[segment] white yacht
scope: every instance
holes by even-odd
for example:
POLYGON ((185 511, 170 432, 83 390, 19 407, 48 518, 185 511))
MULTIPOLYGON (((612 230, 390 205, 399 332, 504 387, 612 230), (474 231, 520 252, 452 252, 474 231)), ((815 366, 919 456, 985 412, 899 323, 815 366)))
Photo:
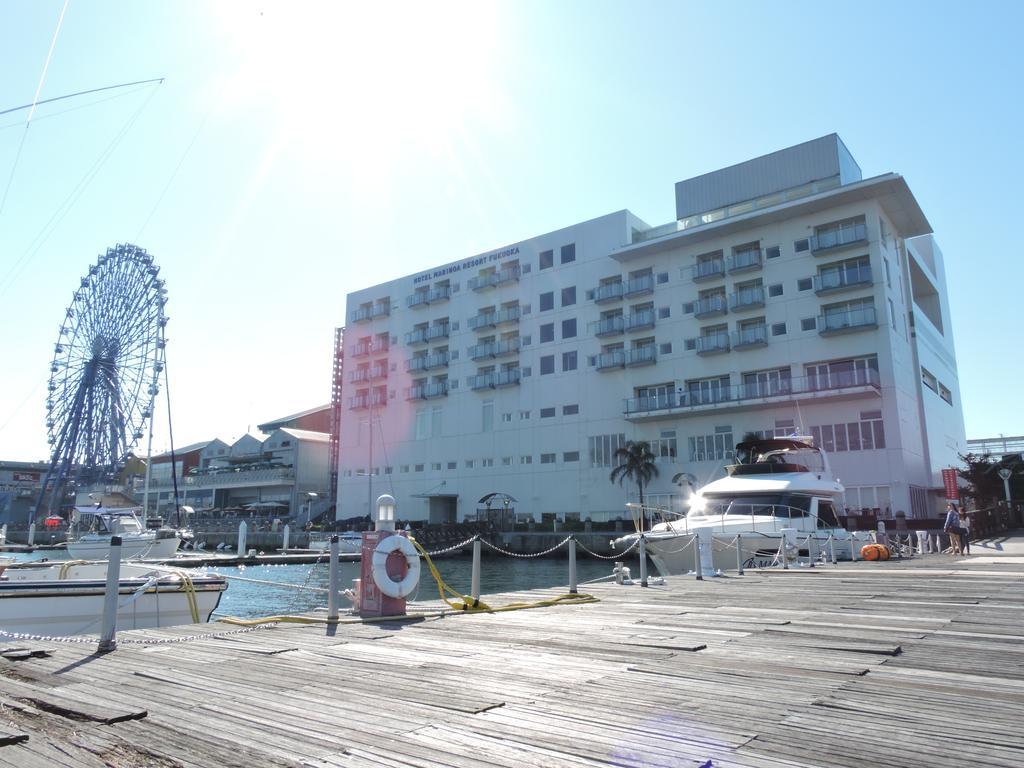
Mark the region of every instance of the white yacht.
MULTIPOLYGON (((81 563, 72 561, 20 563, 0 569, 0 640, 5 632, 61 636, 99 633, 104 605, 108 562, 81 563)), ((216 608, 227 585, 226 577, 216 574, 133 563, 122 563, 120 569, 117 629, 122 630, 141 629, 207 622, 216 608)))
POLYGON ((180 531, 166 528, 155 530, 146 529, 135 510, 130 508, 81 507, 76 508, 80 516, 80 524, 87 526, 87 531, 68 541, 66 547, 69 557, 76 559, 100 560, 109 558, 111 536, 120 536, 122 540, 121 559, 126 560, 142 559, 151 560, 161 560, 173 558, 179 547, 182 535, 180 531))
MULTIPOLYGON (((339 554, 361 554, 362 540, 362 533, 357 531, 343 531, 336 534, 339 538, 339 554)), ((330 551, 330 538, 335 533, 322 531, 310 531, 308 539, 307 549, 317 551, 330 551)))
MULTIPOLYGON (((697 550, 700 545, 703 569, 735 569, 737 564, 736 536, 740 535, 740 560, 745 567, 764 567, 779 563, 780 555, 791 560, 799 557, 813 559, 829 554, 829 536, 837 559, 851 559, 851 549, 872 541, 868 533, 851 533, 840 525, 836 512, 843 487, 833 476, 827 456, 806 437, 788 437, 737 443, 736 463, 727 467, 727 476, 704 486, 691 498, 688 512, 653 524, 644 531, 648 556, 664 576, 697 571, 697 550)), ((641 515, 637 532, 614 541, 615 548, 623 549, 634 543, 645 525, 641 515)))

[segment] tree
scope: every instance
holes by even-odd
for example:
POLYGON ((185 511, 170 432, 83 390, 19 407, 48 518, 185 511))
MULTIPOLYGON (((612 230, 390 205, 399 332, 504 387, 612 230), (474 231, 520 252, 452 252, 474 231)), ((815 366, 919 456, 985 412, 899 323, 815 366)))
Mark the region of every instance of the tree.
POLYGON ((1003 496, 1002 483, 997 474, 998 463, 988 454, 980 455, 972 453, 960 456, 961 461, 965 464, 964 468, 957 468, 957 475, 967 483, 967 487, 960 490, 961 496, 974 501, 976 508, 985 508, 991 505, 1003 496))
POLYGON ((622 485, 623 481, 628 479, 637 483, 639 494, 639 502, 642 510, 644 503, 643 488, 649 481, 660 474, 655 462, 656 457, 647 441, 627 441, 624 446, 617 449, 613 457, 622 462, 614 467, 610 474, 610 481, 622 485))

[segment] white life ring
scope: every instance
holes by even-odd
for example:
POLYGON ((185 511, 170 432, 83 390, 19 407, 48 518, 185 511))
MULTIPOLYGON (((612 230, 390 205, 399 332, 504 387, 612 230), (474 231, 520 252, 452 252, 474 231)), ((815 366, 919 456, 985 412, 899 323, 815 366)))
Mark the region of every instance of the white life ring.
POLYGON ((415 590, 419 580, 420 572, 420 561, 418 552, 412 542, 404 536, 394 535, 381 540, 375 547, 372 558, 372 576, 377 587, 384 595, 394 598, 403 598, 411 594, 415 590), (389 555, 394 551, 398 551, 406 558, 407 570, 405 577, 400 581, 394 581, 387 572, 386 563, 389 555))

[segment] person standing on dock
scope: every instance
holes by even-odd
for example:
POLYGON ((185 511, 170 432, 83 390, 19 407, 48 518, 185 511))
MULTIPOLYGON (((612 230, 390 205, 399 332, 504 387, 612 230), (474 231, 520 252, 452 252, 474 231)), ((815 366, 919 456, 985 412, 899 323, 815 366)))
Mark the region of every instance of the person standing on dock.
POLYGON ((961 547, 962 553, 966 555, 970 555, 970 519, 968 513, 962 507, 959 512, 959 520, 961 547))
POLYGON ((961 545, 960 541, 961 537, 960 518, 956 506, 950 502, 946 509, 947 513, 943 531, 949 535, 952 552, 954 554, 961 554, 961 545))

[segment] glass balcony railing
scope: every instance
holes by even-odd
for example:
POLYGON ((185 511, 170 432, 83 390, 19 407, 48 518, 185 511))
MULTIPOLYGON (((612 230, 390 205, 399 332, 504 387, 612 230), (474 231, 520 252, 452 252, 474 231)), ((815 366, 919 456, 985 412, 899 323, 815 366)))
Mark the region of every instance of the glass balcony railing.
POLYGON ((414 308, 420 306, 426 306, 429 302, 429 291, 424 290, 415 292, 411 295, 406 297, 406 305, 410 308, 414 308))
POLYGON ((380 407, 386 405, 386 397, 379 395, 358 395, 349 399, 349 408, 352 410, 364 409, 374 407, 380 407))
POLYGON ((352 314, 352 321, 357 323, 369 321, 372 317, 372 307, 358 307, 352 314))
POLYGON ((818 317, 818 326, 819 334, 824 335, 835 334, 876 327, 877 323, 876 309, 872 306, 855 309, 830 311, 826 310, 824 314, 818 317))
POLYGON ((617 300, 623 298, 624 287, 623 282, 619 281, 600 285, 594 290, 594 301, 599 303, 607 301, 617 300))
POLYGON ((762 264, 762 250, 758 248, 734 252, 729 259, 729 272, 737 272, 761 268, 762 264))
POLYGON ((855 223, 820 229, 810 239, 810 249, 814 254, 859 243, 867 242, 867 228, 864 222, 855 223))
POLYGON ((623 333, 625 328, 625 318, 621 314, 604 318, 592 324, 591 328, 595 336, 601 337, 623 333))
POLYGON ((360 343, 353 345, 350 353, 352 357, 356 357, 369 355, 371 351, 371 345, 364 343, 360 343))
POLYGON ((469 289, 476 291, 485 289, 520 280, 521 268, 516 266, 472 278, 467 283, 469 289))
POLYGON ((697 281, 706 280, 719 277, 724 276, 725 272, 725 264, 723 259, 719 258, 711 260, 699 262, 692 268, 692 280, 697 281))
POLYGON ((631 296, 640 295, 653 292, 654 288, 654 279, 653 274, 648 274, 633 278, 624 283, 624 296, 631 296))
POLYGON ((871 269, 867 264, 856 268, 821 271, 813 277, 814 289, 818 294, 871 285, 873 281, 871 269))
POLYGON ((428 370, 440 367, 446 367, 449 363, 449 353, 437 353, 429 355, 417 355, 406 362, 406 370, 411 371, 428 370))
POLYGON ((655 313, 653 309, 643 309, 635 312, 625 317, 625 330, 630 331, 653 328, 655 325, 655 313))
POLYGON ((698 319, 727 313, 728 306, 725 294, 708 296, 697 300, 694 305, 694 317, 698 319))
POLYGON ((730 348, 729 337, 728 333, 724 332, 695 338, 697 355, 704 355, 728 352, 730 348))
POLYGON ((826 373, 815 376, 788 378, 782 377, 772 380, 751 381, 733 385, 717 384, 712 387, 699 387, 624 399, 624 412, 626 416, 655 413, 660 411, 697 409, 725 404, 741 404, 747 401, 770 401, 774 399, 791 400, 795 397, 816 397, 853 389, 880 392, 879 373, 872 369, 826 373))
POLYGON ((731 295, 730 304, 733 311, 763 307, 765 303, 765 292, 763 287, 742 288, 731 295))
POLYGON ((655 346, 652 344, 633 348, 625 351, 625 366, 635 366, 653 364, 656 362, 655 346))
POLYGON ((378 339, 371 343, 370 348, 370 352, 374 354, 378 353, 387 352, 389 349, 389 340, 385 339, 378 339))
POLYGON ((443 382, 437 382, 409 387, 406 391, 406 400, 429 399, 448 395, 448 384, 446 380, 443 382))
POLYGON ((450 299, 450 286, 441 286, 426 290, 419 290, 406 298, 407 305, 411 308, 428 305, 450 299))
POLYGON ((625 367, 625 351, 620 349, 601 353, 597 355, 595 363, 597 370, 602 371, 625 367))
POLYGON ((488 342, 472 346, 468 348, 468 355, 474 360, 492 357, 498 357, 506 355, 516 354, 520 348, 520 338, 516 338, 493 342, 488 342))
POLYGON ((768 342, 768 330, 766 325, 760 325, 751 327, 743 328, 733 333, 733 349, 742 349, 766 345, 768 342))
POLYGON ((494 371, 476 375, 468 378, 468 385, 472 390, 477 390, 507 386, 518 385, 520 381, 520 368, 498 371, 494 371))

